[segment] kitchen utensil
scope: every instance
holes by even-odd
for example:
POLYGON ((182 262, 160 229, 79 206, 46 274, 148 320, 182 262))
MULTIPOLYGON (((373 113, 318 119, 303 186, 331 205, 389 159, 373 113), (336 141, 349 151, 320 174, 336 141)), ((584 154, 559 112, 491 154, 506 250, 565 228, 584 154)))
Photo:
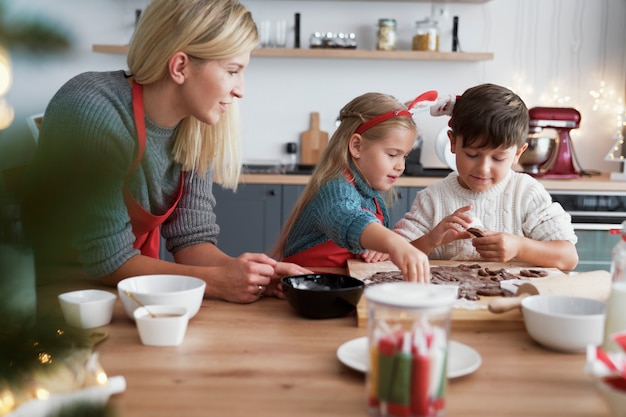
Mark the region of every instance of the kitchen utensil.
POLYGON ((319 112, 312 112, 310 115, 310 128, 301 134, 301 163, 303 164, 316 165, 320 157, 328 142, 328 133, 320 130, 319 121, 319 112))
POLYGON ((531 175, 543 178, 578 178, 582 175, 573 167, 573 152, 569 133, 571 129, 580 127, 581 115, 575 108, 543 107, 534 107, 529 110, 529 133, 539 133, 545 128, 555 129, 558 133, 558 140, 556 144, 555 155, 549 167, 538 173, 531 173, 531 175))
POLYGON ((532 339, 543 346, 553 350, 564 352, 584 352, 588 345, 597 346, 602 342, 605 316, 605 303, 599 300, 569 295, 535 295, 522 299, 522 311, 525 327, 532 339))
POLYGON ((182 343, 187 329, 189 317, 187 308, 182 306, 160 305, 151 305, 141 307, 135 310, 133 314, 142 344, 150 346, 176 346, 182 343))
POLYGON ((85 329, 89 329, 106 325, 111 321, 115 303, 116 295, 108 291, 95 289, 88 289, 62 293, 58 297, 63 316, 70 326, 85 329))
POLYGON ((129 291, 128 290, 124 290, 125 294, 138 304, 141 307, 145 308, 148 313, 151 317, 155 318, 156 316, 154 313, 150 312, 150 310, 140 301, 129 291))
POLYGON ((546 136, 544 132, 540 134, 529 135, 526 141, 528 145, 526 149, 521 155, 518 162, 523 167, 524 171, 530 174, 539 174, 543 165, 548 163, 556 146, 556 137, 546 136))
POLYGON ((291 276, 282 278, 283 291, 289 305, 302 316, 315 319, 322 319, 340 317, 354 311, 364 290, 364 285, 361 280, 345 275, 325 273, 327 274, 314 274, 291 276))
POLYGON ((156 274, 152 275, 144 275, 126 278, 120 281, 117 286, 119 296, 125 311, 130 318, 133 318, 133 312, 137 308, 137 304, 126 294, 126 290, 130 291, 135 297, 145 305, 174 305, 183 306, 188 309, 188 315, 190 319, 196 315, 202 303, 206 283, 198 278, 183 275, 163 274, 156 274))
POLYGON ((435 150, 437 155, 441 162, 447 165, 451 169, 456 171, 456 155, 451 152, 450 140, 447 133, 450 129, 446 126, 441 129, 438 133, 436 139, 435 146, 435 150))
POLYGON ((519 285, 515 297, 501 298, 494 299, 489 302, 488 309, 493 313, 500 313, 519 308, 523 299, 528 296, 542 294, 540 295, 552 294, 578 296, 602 301, 606 301, 609 297, 611 286, 611 278, 608 271, 600 270, 571 275, 553 276, 542 278, 534 278, 529 281, 519 285))
POLYGON ((391 282, 370 286, 364 291, 368 304, 368 321, 369 371, 366 376, 366 387, 369 415, 390 416, 412 416, 435 417, 444 414, 445 395, 447 382, 448 343, 452 305, 457 298, 458 290, 457 286, 424 284, 409 282, 391 282), (387 407, 398 411, 387 413, 387 407))

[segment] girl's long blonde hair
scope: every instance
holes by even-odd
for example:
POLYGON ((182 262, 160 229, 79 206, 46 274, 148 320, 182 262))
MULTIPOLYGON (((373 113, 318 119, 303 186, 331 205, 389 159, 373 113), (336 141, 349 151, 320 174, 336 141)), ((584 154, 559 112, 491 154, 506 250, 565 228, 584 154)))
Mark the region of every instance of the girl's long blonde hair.
MULTIPOLYGON (((168 75, 167 60, 179 50, 193 57, 206 60, 225 59, 243 54, 255 48, 258 42, 257 28, 250 12, 236 0, 153 0, 143 11, 130 44, 127 59, 128 68, 139 84, 150 84, 162 79, 168 75)), ((174 159, 182 165, 183 170, 204 173, 209 169, 214 170, 216 180, 228 188, 236 188, 241 170, 241 140, 238 108, 235 101, 215 125, 205 124, 192 117, 182 120, 177 129, 173 155, 174 159)))
MULTIPOLYGON (((276 259, 282 259, 284 255, 285 244, 290 231, 307 206, 317 194, 321 186, 330 180, 344 176, 344 172, 352 173, 356 166, 351 164, 352 158, 349 149, 350 139, 361 124, 380 115, 398 110, 406 110, 406 106, 390 95, 373 92, 369 92, 355 98, 342 108, 339 115, 340 125, 332 136, 319 161, 311 177, 284 226, 277 242, 271 253, 276 259)), ((364 131, 361 135, 365 144, 384 140, 392 129, 402 128, 414 131, 417 137, 417 127, 412 117, 393 117, 364 131)), ((393 196, 393 189, 386 194, 386 200, 390 203, 393 196)))

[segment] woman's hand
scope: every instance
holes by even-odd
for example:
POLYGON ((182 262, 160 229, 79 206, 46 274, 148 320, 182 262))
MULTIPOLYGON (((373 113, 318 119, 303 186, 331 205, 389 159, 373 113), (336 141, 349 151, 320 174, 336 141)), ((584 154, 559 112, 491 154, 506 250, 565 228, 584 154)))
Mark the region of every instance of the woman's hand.
POLYGON ((275 268, 275 271, 269 284, 262 295, 271 296, 282 299, 285 298, 282 287, 281 278, 287 276, 300 275, 313 274, 314 272, 293 263, 282 262, 278 262, 275 268))

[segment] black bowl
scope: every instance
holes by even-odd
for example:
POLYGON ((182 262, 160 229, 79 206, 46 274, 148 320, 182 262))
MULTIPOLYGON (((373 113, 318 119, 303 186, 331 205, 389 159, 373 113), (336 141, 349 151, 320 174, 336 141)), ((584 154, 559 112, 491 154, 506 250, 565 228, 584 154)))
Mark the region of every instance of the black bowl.
POLYGON ((283 291, 288 302, 295 311, 304 317, 316 319, 332 318, 345 316, 356 308, 364 290, 364 283, 359 279, 345 275, 324 273, 292 276, 282 278, 283 291))

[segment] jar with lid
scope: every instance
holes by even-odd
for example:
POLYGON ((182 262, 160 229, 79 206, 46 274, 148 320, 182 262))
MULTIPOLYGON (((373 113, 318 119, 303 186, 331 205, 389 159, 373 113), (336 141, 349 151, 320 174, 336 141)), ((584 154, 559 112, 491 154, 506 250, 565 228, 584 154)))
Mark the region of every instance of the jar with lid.
POLYGON ((396 49, 397 41, 396 27, 396 23, 395 19, 389 18, 381 18, 378 22, 377 40, 376 47, 377 50, 383 50, 392 51, 396 49))
POLYGON ((368 413, 373 417, 397 417, 406 416, 435 417, 443 415, 445 411, 445 395, 447 382, 448 340, 452 307, 457 298, 458 287, 443 285, 424 285, 407 282, 395 282, 376 285, 365 289, 368 313, 368 369, 366 377, 366 397, 368 413))
POLYGON ((622 348, 612 339, 612 335, 618 332, 626 331, 626 221, 624 221, 620 230, 614 231, 621 234, 621 238, 615 246, 612 252, 611 270, 612 284, 609 300, 607 301, 605 321, 604 339, 602 347, 606 350, 612 352, 620 352, 622 348))
POLYGON ((416 51, 439 51, 439 33, 438 22, 427 17, 423 20, 416 22, 415 32, 413 38, 412 45, 412 49, 416 51))

